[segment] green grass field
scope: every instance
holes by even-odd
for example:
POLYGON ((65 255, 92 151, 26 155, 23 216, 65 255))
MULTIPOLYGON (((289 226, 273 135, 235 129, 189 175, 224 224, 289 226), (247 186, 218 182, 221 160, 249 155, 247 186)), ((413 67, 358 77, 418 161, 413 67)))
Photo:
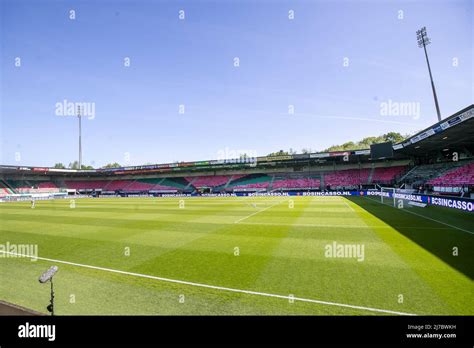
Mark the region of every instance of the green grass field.
POLYGON ((185 207, 179 208, 179 198, 121 198, 77 199, 75 208, 71 208, 69 200, 38 201, 32 210, 29 202, 0 204, 0 244, 38 244, 39 257, 53 260, 36 260, 0 255, 0 299, 45 313, 49 298, 49 286, 38 283, 38 276, 52 265, 60 266, 55 281, 57 315, 91 314, 207 315, 392 315, 396 312, 424 315, 474 315, 474 240, 473 229, 474 215, 437 207, 397 209, 379 203, 378 199, 358 197, 279 197, 199 198, 183 198, 185 207), (325 249, 331 243, 364 245, 364 259, 326 257, 325 249), (453 247, 458 248, 458 256, 453 255, 453 247), (101 267, 105 269, 93 269, 85 266, 101 267), (145 278, 141 274, 160 278, 145 278))

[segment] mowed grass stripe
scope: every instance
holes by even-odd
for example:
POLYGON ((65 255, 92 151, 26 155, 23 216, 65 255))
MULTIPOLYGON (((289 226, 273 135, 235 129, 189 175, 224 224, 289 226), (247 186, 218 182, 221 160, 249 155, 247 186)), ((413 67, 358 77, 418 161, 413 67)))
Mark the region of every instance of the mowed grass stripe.
MULTIPOLYGON (((74 257, 79 262, 84 262, 88 259, 93 258, 95 259, 94 255, 106 259, 107 264, 112 265, 127 263, 130 257, 124 258, 124 248, 128 246, 135 255, 155 257, 180 247, 192 240, 202 237, 196 233, 192 237, 180 236, 179 231, 176 231, 175 238, 166 243, 167 248, 152 248, 148 246, 138 246, 129 242, 121 241, 119 237, 123 237, 123 227, 130 227, 125 235, 126 237, 135 236, 135 238, 140 238, 140 234, 150 230, 150 226, 141 226, 140 221, 125 219, 118 219, 113 217, 109 219, 96 219, 92 221, 94 223, 96 231, 85 236, 81 230, 78 234, 83 238, 74 238, 61 236, 61 229, 59 229, 59 235, 50 237, 47 243, 43 242, 44 237, 34 238, 40 246, 44 246, 40 249, 46 251, 47 255, 54 255, 58 252, 64 253, 64 250, 58 250, 46 247, 56 245, 62 245, 73 246, 65 253, 74 257), (110 234, 109 240, 101 243, 95 243, 102 238, 94 238, 94 234, 105 234, 110 234), (103 228, 109 229, 108 233, 103 228)), ((61 219, 63 223, 81 227, 85 224, 91 224, 91 219, 74 216, 70 216, 66 219, 61 219)), ((160 228, 166 226, 179 226, 185 229, 190 227, 182 223, 178 222, 178 216, 174 221, 160 222, 160 228)), ((205 230, 200 230, 205 234, 222 227, 215 224, 207 226, 205 230)), ((56 218, 52 218, 50 228, 57 231, 60 226, 53 224, 56 218)), ((42 229, 35 220, 34 224, 40 235, 42 229)), ((11 236, 10 241, 18 240, 18 236, 11 236)), ((71 208, 71 214, 75 216, 78 212, 71 208)), ((31 240, 33 236, 29 235, 27 239, 31 240)), ((133 212, 131 212, 128 217, 132 216, 133 212)), ((160 229, 155 230, 160 233, 160 229)))
MULTIPOLYGON (((315 304, 296 301, 292 303, 280 299, 227 292, 217 290, 194 287, 142 278, 128 277, 118 274, 66 265, 60 267, 61 277, 56 277, 55 282, 56 293, 55 302, 56 306, 55 311, 57 315, 77 314, 82 315, 194 315, 198 314, 205 315, 239 314, 248 315, 310 315, 315 313, 315 304), (77 300, 73 305, 70 301, 70 294, 74 294, 77 300), (181 296, 185 296, 185 303, 178 302, 181 296)), ((49 298, 49 289, 38 283, 37 276, 53 263, 44 261, 32 262, 25 259, 4 259, 0 264, 0 274, 7 274, 13 270, 22 277, 5 277, 0 288, 0 296, 10 301, 45 313, 45 305, 49 298), (29 296, 25 296, 24 289, 28 289, 29 296)), ((337 315, 360 315, 362 311, 349 308, 329 306, 319 306, 318 313, 337 315)), ((364 312, 368 315, 376 315, 376 312, 364 312)))
MULTIPOLYGON (((294 245, 291 238, 285 239, 268 269, 265 277, 261 279, 260 287, 264 287, 284 269, 288 269, 285 282, 281 283, 279 290, 293 293, 297 291, 300 296, 305 296, 310 293, 314 296, 332 301, 339 298, 346 298, 347 302, 356 301, 364 305, 371 305, 396 310, 425 310, 424 306, 419 306, 419 301, 427 296, 432 309, 439 312, 449 312, 446 306, 437 304, 438 297, 394 252, 372 231, 362 234, 356 231, 357 243, 364 244, 366 259, 362 262, 358 262, 354 259, 329 259, 324 257, 316 258, 312 256, 316 252, 323 256, 325 246, 335 241, 342 244, 347 243, 354 243, 354 240, 346 240, 347 233, 340 234, 345 229, 333 230, 332 239, 327 240, 321 239, 298 246, 294 245), (418 295, 417 291, 410 291, 408 297, 404 304, 397 303, 397 283, 402 279, 406 279, 407 283, 416 286, 418 290, 422 289, 423 296, 418 295), (283 258, 289 251, 302 256, 301 258, 283 258)), ((346 207, 348 216, 359 219, 356 207, 352 209, 346 207)), ((298 228, 293 228, 288 236, 300 233, 298 228)), ((318 197, 313 200, 318 201, 325 198, 318 197)), ((349 225, 345 230, 351 230, 349 225)), ((304 214, 301 218, 307 218, 304 214)))
MULTIPOLYGON (((204 248, 206 244, 211 246, 220 253, 213 252, 201 253, 198 258, 193 251, 178 249, 156 260, 143 265, 133 272, 140 273, 153 274, 157 263, 166 265, 165 276, 170 277, 174 274, 181 274, 175 278, 198 282, 213 284, 220 286, 228 286, 240 288, 254 289, 252 285, 266 264, 272 256, 272 251, 286 235, 288 227, 283 226, 269 231, 265 234, 274 237, 261 239, 258 227, 253 229, 255 233, 243 235, 239 233, 241 228, 238 223, 233 226, 222 225, 222 229, 191 243, 190 247, 198 250, 204 248)), ((278 213, 273 203, 270 208, 260 214, 278 213)))
MULTIPOLYGON (((108 223, 108 219, 84 219, 76 217, 76 220, 66 219, 57 220, 57 218, 36 220, 34 222, 23 219, 12 219, 4 220, 0 230, 12 230, 16 227, 22 231, 32 233, 71 236, 85 236, 92 239, 99 238, 104 231, 116 229, 119 224, 121 232, 130 230, 132 234, 138 230, 189 233, 194 233, 215 228, 215 225, 233 225, 231 223, 192 221, 183 222, 179 220, 161 219, 158 221, 146 221, 122 219, 115 219, 111 218, 112 223, 108 223)), ((255 226, 266 227, 258 230, 263 237, 271 237, 272 231, 279 227, 300 227, 300 232, 295 238, 307 239, 320 238, 324 238, 334 232, 335 229, 339 229, 349 226, 339 225, 323 224, 319 225, 303 224, 289 224, 250 222, 249 223, 241 222, 237 234, 246 235, 255 235, 255 226)), ((350 229, 346 229, 341 233, 345 233, 349 237, 370 231, 370 228, 366 226, 357 226, 349 225, 350 229)), ((391 228, 386 225, 381 228, 391 228)))
MULTIPOLYGON (((44 261, 49 261, 78 267, 82 267, 107 272, 116 273, 129 276, 144 278, 167 282, 215 290, 232 292, 241 294, 252 295, 276 298, 287 300, 299 301, 311 303, 355 309, 366 311, 402 315, 414 316, 415 314, 411 313, 399 312, 376 308, 359 306, 355 305, 338 303, 298 297, 287 295, 273 294, 256 291, 223 287, 200 283, 196 283, 185 281, 154 276, 147 275, 100 267, 89 265, 73 263, 67 261, 45 258, 38 258, 44 261)), ((26 255, 0 251, 0 253, 23 257, 29 257, 26 255)))
MULTIPOLYGON (((410 268, 425 284, 429 291, 421 292, 422 287, 415 289, 424 295, 418 301, 428 303, 433 303, 433 307, 425 313, 438 313, 445 314, 454 312, 472 315, 474 311, 474 301, 472 295, 474 291, 474 285, 472 281, 472 267, 468 266, 472 263, 472 258, 467 254, 460 254, 455 257, 452 253, 452 246, 457 245, 466 250, 474 250, 474 238, 470 235, 456 229, 420 230, 413 228, 399 227, 391 230, 372 228, 380 237, 410 268), (444 305, 444 311, 434 311, 440 305, 444 305)), ((381 205, 378 201, 368 198, 351 198, 352 202, 359 203, 360 210, 364 212, 364 218, 370 220, 384 221, 392 225, 403 219, 408 226, 412 226, 417 223, 424 224, 424 221, 431 223, 414 215, 407 214, 391 206, 381 205)), ((459 212, 431 207, 427 210, 417 209, 420 213, 436 214, 439 218, 456 216, 459 212)), ((400 282, 406 287, 411 285, 404 282, 400 282)))
MULTIPOLYGON (((80 218, 71 218, 73 219, 68 219, 68 223, 75 223, 79 224, 80 222, 80 218), (70 221, 73 220, 75 221, 70 221)), ((226 247, 226 253, 227 253, 233 256, 232 253, 234 245, 232 242, 232 246, 226 247)), ((218 256, 215 256, 215 254, 219 254, 214 252, 214 253, 210 255, 214 255, 214 258, 220 259, 222 257, 218 256)), ((258 245, 258 243, 249 243, 250 246, 258 245)), ((103 221, 96 221, 99 225, 103 224, 103 221)), ((258 260, 258 257, 254 257, 255 260, 258 260)), ((219 226, 219 228, 222 228, 222 226, 216 225, 214 226, 219 226)), ((186 254, 185 250, 181 251, 185 254, 186 254)), ((249 251, 248 255, 253 255, 249 251)), ((185 257, 185 259, 189 259, 189 255, 188 257, 185 257)), ((177 268, 185 268, 181 266, 180 266, 177 268)), ((246 249, 250 251, 250 247, 246 249)), ((94 251, 98 251, 95 247, 94 251)), ((87 253, 88 256, 90 256, 90 253, 87 253)), ((171 261, 171 263, 176 263, 173 261, 171 261)), ((100 253, 104 255, 104 252, 100 253)), ((90 219, 89 222, 87 223, 90 223, 90 219)), ((170 250, 167 251, 170 252, 170 250)))
MULTIPOLYGON (((343 202, 341 197, 294 197, 295 207, 290 210, 286 203, 254 215, 238 224, 233 224, 236 215, 245 216, 274 203, 274 198, 259 198, 256 208, 239 199, 239 206, 224 203, 219 209, 220 215, 214 213, 217 205, 199 205, 199 198, 193 201, 196 214, 182 214, 175 208, 163 215, 137 211, 134 207, 142 199, 133 199, 118 212, 99 212, 93 217, 87 216, 92 208, 76 210, 70 215, 67 202, 61 201, 62 212, 51 202, 37 202, 51 205, 51 209, 42 211, 29 208, 29 204, 0 205, 0 244, 5 239, 19 242, 38 241, 45 256, 58 255, 57 259, 114 268, 134 272, 221 286, 314 298, 336 302, 360 304, 375 307, 429 314, 469 313, 472 309, 472 284, 456 290, 453 306, 437 291, 442 282, 431 284, 414 270, 423 269, 448 283, 457 271, 450 266, 440 267, 431 260, 436 257, 411 240, 398 239, 388 242, 377 233, 385 231, 386 235, 399 235, 398 229, 421 226, 416 235, 426 238, 433 232, 440 233, 447 231, 445 226, 418 219, 403 219, 387 224, 386 219, 371 219, 364 202, 343 202), (322 251, 325 245, 334 240, 349 243, 365 243, 367 248, 365 262, 346 259, 326 259, 322 251), (417 253, 425 254, 418 263, 409 262, 398 254, 398 248, 408 248, 415 259, 417 253), (405 293, 405 301, 402 306, 396 302, 398 293, 405 293), (131 248, 131 255, 126 259, 122 253, 127 245, 131 248), (234 256, 235 246, 239 246, 240 256, 234 256), (17 212, 23 215, 21 221, 14 216, 17 212)), ((68 267, 64 276, 70 280, 78 290, 93 296, 104 286, 121 292, 119 298, 134 298, 134 294, 141 293, 144 301, 137 299, 129 309, 112 299, 113 304, 97 304, 107 313, 146 313, 151 308, 158 313, 276 314, 362 314, 334 308, 309 307, 235 294, 218 294, 211 291, 193 292, 197 301, 188 307, 176 306, 178 294, 192 290, 179 287, 172 287, 143 280, 131 280, 119 275, 110 276, 89 270, 72 270, 68 267), (75 282, 73 274, 89 278, 87 285, 75 282), (162 302, 162 297, 175 300, 162 302)), ((0 266, 0 276, 6 272, 15 272, 22 277, 29 271, 20 262, 9 260, 9 268, 0 266)), ((91 304, 84 303, 75 308, 68 308, 67 313, 91 313, 91 304)), ((14 293, 15 283, 9 283, 10 289, 0 287, 0 296, 18 298, 14 293)), ((105 200, 91 199, 94 205, 113 210, 113 204, 105 204, 105 200)), ((167 201, 176 208, 179 199, 167 201)), ((389 216, 391 207, 383 207, 389 216)), ((186 201, 184 210, 191 209, 186 201)), ((144 202, 154 203, 145 197, 144 202)), ((212 202, 212 197, 202 202, 212 202)))

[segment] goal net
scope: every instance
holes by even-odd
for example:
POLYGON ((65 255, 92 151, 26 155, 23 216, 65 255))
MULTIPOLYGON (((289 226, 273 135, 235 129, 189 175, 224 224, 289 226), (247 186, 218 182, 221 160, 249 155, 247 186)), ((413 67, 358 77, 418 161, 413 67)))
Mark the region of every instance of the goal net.
POLYGON ((395 207, 396 205, 395 192, 395 188, 383 187, 381 187, 380 190, 380 195, 381 203, 384 204, 391 205, 395 207))
POLYGON ((388 187, 380 187, 380 195, 381 203, 392 206, 399 209, 410 208, 415 206, 420 207, 425 207, 426 203, 421 202, 420 195, 413 194, 412 190, 402 190, 394 188, 388 187))

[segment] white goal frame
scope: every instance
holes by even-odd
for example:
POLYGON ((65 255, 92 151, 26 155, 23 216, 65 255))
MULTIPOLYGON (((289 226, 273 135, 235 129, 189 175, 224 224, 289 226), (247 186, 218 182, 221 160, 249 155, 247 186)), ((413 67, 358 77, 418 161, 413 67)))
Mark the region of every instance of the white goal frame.
POLYGON ((391 187, 381 187, 380 189, 380 193, 381 203, 389 204, 393 204, 394 207, 396 207, 396 200, 395 195, 396 189, 391 187), (392 197, 385 197, 383 193, 388 192, 392 194, 392 197), (390 203, 388 202, 393 201, 390 203))

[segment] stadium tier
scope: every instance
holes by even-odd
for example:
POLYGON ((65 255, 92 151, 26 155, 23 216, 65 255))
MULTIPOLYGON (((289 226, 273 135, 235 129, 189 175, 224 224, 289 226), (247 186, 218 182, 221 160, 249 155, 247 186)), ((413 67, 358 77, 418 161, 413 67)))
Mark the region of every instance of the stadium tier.
POLYGON ((140 180, 99 180, 87 181, 83 180, 79 181, 65 181, 66 189, 85 190, 117 191, 137 191, 166 190, 170 190, 175 191, 179 188, 185 188, 182 184, 174 182, 172 179, 146 179, 140 180), (174 185, 160 185, 159 182, 162 182, 166 180, 167 183, 175 183, 174 185))
MULTIPOLYGON (((426 183, 430 183, 432 180, 442 176, 450 171, 454 171, 458 168, 466 165, 466 161, 455 161, 453 162, 444 162, 440 163, 419 165, 414 167, 404 175, 401 179, 402 182, 416 186, 422 185, 426 183)), ((455 171, 453 176, 456 176, 455 171)))
POLYGON ((262 182, 260 183, 253 183, 242 185, 238 185, 234 186, 234 190, 251 189, 265 189, 269 187, 270 183, 271 182, 262 182))
POLYGON ((320 188, 320 183, 321 185, 320 179, 314 178, 292 178, 288 179, 280 177, 275 177, 275 178, 272 184, 272 189, 307 189, 320 188))
POLYGON ((50 181, 26 180, 8 180, 3 183, 4 187, 12 193, 49 193, 58 192, 59 190, 56 184, 50 181))
POLYGON ((210 176, 188 177, 184 178, 193 186, 197 188, 206 187, 215 187, 222 186, 227 184, 231 178, 231 176, 222 176, 216 175, 218 176, 210 176))
POLYGON ((133 183, 133 181, 127 180, 112 180, 105 184, 104 189, 106 191, 111 191, 124 190, 133 183))
POLYGON ((157 184, 147 182, 135 181, 125 181, 125 184, 120 185, 116 185, 115 184, 113 188, 108 187, 107 190, 110 191, 114 190, 133 191, 144 191, 151 190, 158 185, 155 185, 157 184))
POLYGON ((214 193, 220 191, 227 192, 238 191, 309 190, 353 188, 370 185, 388 185, 408 183, 418 187, 426 184, 435 187, 450 187, 473 186, 473 180, 474 162, 461 161, 414 166, 410 169, 404 165, 397 165, 389 166, 386 162, 384 166, 355 169, 326 170, 314 171, 309 175, 290 173, 268 174, 251 174, 209 175, 199 176, 146 178, 125 180, 121 179, 85 180, 45 180, 41 181, 36 179, 26 180, 3 180, 0 189, 0 194, 56 192, 67 189, 81 191, 124 192, 184 192, 191 193, 207 188, 212 189, 214 193))
POLYGON ((263 190, 269 187, 272 180, 272 177, 268 175, 256 174, 249 174, 251 175, 244 176, 232 181, 227 187, 227 189, 240 190, 252 190, 250 189, 263 190))
POLYGON ((0 180, 0 196, 5 196, 10 194, 14 194, 16 192, 10 188, 9 188, 7 184, 2 181, 4 180, 0 180))
POLYGON ((37 185, 37 187, 40 189, 54 189, 58 188, 55 183, 51 182, 42 182, 37 185))
POLYGON ((90 181, 82 180, 80 181, 65 181, 66 188, 70 189, 81 190, 103 190, 109 182, 110 181, 102 180, 92 180, 90 181))
POLYGON ((395 166, 393 167, 383 167, 375 168, 372 175, 371 182, 371 183, 388 184, 392 184, 395 179, 401 175, 406 171, 406 167, 404 166, 395 166))
POLYGON ((449 170, 442 175, 428 181, 427 184, 439 187, 458 187, 468 185, 474 185, 474 162, 471 162, 460 167, 449 170))
POLYGON ((346 170, 329 173, 324 175, 324 182, 326 186, 336 187, 340 187, 355 186, 363 184, 368 184, 369 179, 370 169, 359 169, 361 170, 353 169, 349 169, 351 170, 346 170))

